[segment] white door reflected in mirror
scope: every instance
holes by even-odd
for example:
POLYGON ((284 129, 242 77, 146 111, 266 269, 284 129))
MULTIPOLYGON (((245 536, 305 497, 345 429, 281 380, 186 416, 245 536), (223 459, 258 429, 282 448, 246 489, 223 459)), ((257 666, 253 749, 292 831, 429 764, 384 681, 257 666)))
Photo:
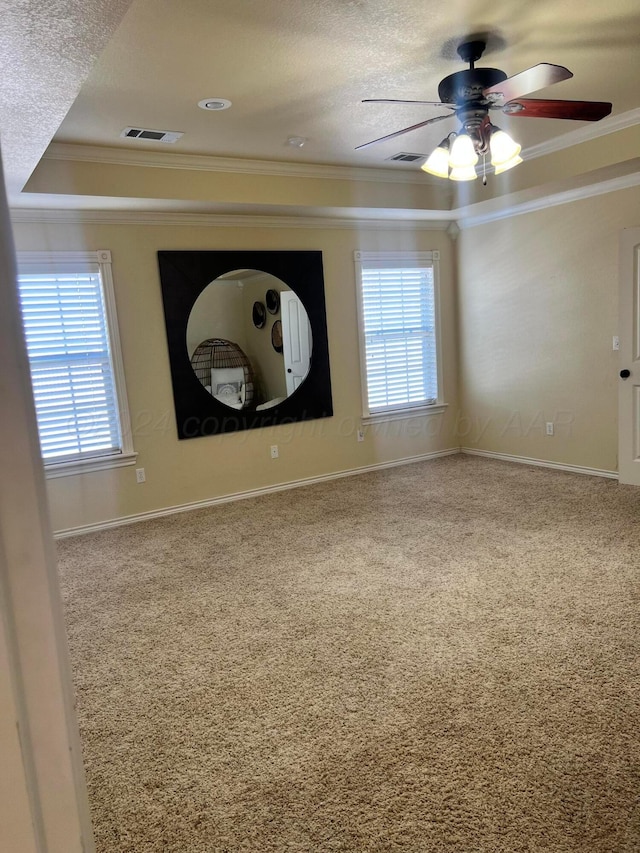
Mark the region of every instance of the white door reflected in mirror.
POLYGON ((293 291, 281 292, 280 303, 282 318, 282 329, 284 364, 287 395, 293 393, 307 376, 310 366, 311 338, 310 326, 306 312, 300 300, 293 291))

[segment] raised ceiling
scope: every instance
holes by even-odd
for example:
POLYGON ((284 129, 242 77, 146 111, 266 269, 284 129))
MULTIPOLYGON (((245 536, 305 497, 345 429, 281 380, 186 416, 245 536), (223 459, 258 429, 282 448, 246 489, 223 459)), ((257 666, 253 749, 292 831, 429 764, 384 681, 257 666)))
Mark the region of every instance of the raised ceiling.
MULTIPOLYGON (((248 160, 396 170, 429 182, 416 164, 390 163, 386 159, 401 151, 427 155, 445 134, 457 126, 454 118, 361 151, 353 150, 361 143, 441 113, 438 107, 362 104, 366 97, 436 99, 439 79, 464 67, 454 48, 469 33, 488 33, 488 49, 478 64, 501 68, 510 75, 543 61, 567 66, 575 76, 538 95, 564 99, 613 101, 613 119, 640 109, 640 6, 636 0, 541 0, 526 4, 519 0, 393 0, 158 0, 135 0, 95 63, 52 139, 56 143, 102 147, 161 156, 169 152, 248 160), (184 133, 175 145, 122 139, 119 134, 127 125, 184 133), (206 97, 228 98, 234 105, 226 111, 205 112, 196 103, 206 97), (291 135, 308 139, 301 149, 286 144, 291 135)), ((499 124, 519 139, 526 150, 586 126, 582 122, 513 118, 500 115, 499 124)), ((46 35, 25 33, 25 40, 46 35)))
POLYGON ((20 0, 3 3, 0 33, 0 130, 6 183, 10 199, 15 199, 44 152, 100 54, 109 40, 130 4, 131 0, 112 0, 108 4, 95 0, 59 0, 53 4, 38 0, 20 0))

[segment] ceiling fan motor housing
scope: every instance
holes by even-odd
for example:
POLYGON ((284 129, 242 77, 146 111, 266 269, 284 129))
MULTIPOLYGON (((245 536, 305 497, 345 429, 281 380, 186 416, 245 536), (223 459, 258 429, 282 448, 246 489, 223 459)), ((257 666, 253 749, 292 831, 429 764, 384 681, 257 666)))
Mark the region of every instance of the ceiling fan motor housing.
POLYGON ((440 83, 438 87, 438 93, 441 103, 454 103, 459 106, 472 102, 486 103, 486 99, 482 94, 484 90, 506 79, 506 73, 498 69, 490 68, 476 68, 459 71, 447 76, 440 83))

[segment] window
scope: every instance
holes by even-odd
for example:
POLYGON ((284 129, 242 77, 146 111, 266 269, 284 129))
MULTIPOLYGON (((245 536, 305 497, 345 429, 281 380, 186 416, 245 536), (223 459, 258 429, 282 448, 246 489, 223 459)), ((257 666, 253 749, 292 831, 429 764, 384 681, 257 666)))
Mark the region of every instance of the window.
POLYGON ((359 295, 361 346, 361 357, 363 364, 364 419, 374 421, 392 417, 411 416, 420 411, 442 411, 440 351, 439 347, 438 252, 406 253, 379 253, 355 252, 359 295))
POLYGON ((49 477, 135 463, 117 328, 111 272, 111 257, 108 251, 88 252, 22 253, 18 255, 18 283, 36 411, 42 457, 49 477))

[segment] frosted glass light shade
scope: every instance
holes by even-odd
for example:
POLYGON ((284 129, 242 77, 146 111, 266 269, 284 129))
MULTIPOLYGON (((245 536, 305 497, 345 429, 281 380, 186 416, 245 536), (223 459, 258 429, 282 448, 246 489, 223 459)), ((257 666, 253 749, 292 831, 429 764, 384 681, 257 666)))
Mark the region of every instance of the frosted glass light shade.
POLYGON ((523 159, 517 155, 504 163, 495 166, 494 173, 497 175, 510 169, 519 164, 523 162, 523 159))
POLYGON ((459 181, 465 181, 477 179, 477 175, 473 165, 468 166, 461 166, 452 168, 449 177, 450 180, 459 181))
POLYGON ((452 169, 473 167, 478 161, 478 157, 471 139, 468 135, 462 133, 457 135, 451 147, 451 151, 449 157, 449 165, 452 169))
MULTIPOLYGON (((490 140, 491 164, 495 167, 499 167, 513 160, 519 156, 522 147, 517 143, 506 133, 500 130, 497 130, 492 133, 490 140)), ((517 165, 514 161, 513 165, 517 165)))
POLYGON ((448 178, 449 167, 448 169, 449 153, 448 148, 440 145, 433 151, 429 157, 421 167, 422 170, 437 177, 448 178))

